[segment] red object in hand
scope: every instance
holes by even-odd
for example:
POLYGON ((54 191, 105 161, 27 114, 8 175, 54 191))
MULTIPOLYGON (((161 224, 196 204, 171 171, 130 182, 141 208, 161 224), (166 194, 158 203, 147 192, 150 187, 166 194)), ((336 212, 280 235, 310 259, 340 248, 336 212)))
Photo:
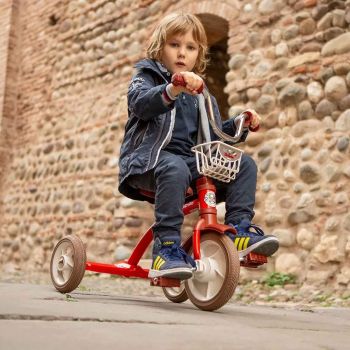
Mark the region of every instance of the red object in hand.
POLYGON ((246 111, 244 112, 245 116, 245 125, 248 126, 249 130, 253 132, 255 132, 259 130, 260 126, 261 125, 259 125, 254 128, 250 125, 252 121, 253 117, 252 113, 250 111, 246 111))
MULTIPOLYGON (((181 86, 186 87, 186 83, 182 75, 178 73, 175 73, 172 77, 171 83, 175 86, 181 86)), ((202 85, 197 91, 198 94, 202 93, 202 92, 204 88, 204 84, 202 84, 202 85)))

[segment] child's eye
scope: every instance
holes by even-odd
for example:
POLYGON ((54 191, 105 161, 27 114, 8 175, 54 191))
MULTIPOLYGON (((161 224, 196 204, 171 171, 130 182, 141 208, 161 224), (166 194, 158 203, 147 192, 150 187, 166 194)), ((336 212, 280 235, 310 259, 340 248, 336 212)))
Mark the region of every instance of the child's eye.
POLYGON ((197 49, 193 46, 189 46, 188 49, 192 51, 197 49))
POLYGON ((170 46, 173 47, 178 47, 178 43, 170 43, 170 46))

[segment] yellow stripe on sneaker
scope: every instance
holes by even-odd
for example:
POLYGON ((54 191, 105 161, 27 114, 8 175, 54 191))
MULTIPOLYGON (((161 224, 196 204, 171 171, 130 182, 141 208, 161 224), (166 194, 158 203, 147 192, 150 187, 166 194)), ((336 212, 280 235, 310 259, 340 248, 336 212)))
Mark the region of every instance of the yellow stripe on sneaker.
POLYGON ((239 237, 235 239, 234 243, 237 249, 240 239, 239 237))
POLYGON ((239 251, 243 249, 243 245, 245 240, 245 238, 241 238, 239 243, 238 248, 239 251))
POLYGON ((160 258, 157 264, 156 268, 158 271, 163 262, 166 262, 161 258, 160 258))
POLYGON ((156 266, 159 261, 160 257, 161 256, 157 256, 157 257, 154 262, 153 265, 153 269, 156 269, 156 266))
POLYGON ((244 244, 243 249, 247 249, 248 244, 250 239, 248 236, 245 240, 244 244))
POLYGON ((165 260, 162 260, 158 267, 158 271, 160 269, 165 262, 165 260))

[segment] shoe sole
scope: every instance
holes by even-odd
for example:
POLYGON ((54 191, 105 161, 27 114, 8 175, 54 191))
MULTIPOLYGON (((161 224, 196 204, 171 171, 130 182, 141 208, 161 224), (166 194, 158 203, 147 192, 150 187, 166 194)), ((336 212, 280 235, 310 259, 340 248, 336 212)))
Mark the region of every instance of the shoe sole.
POLYGON ((185 268, 173 268, 175 269, 163 270, 165 271, 149 269, 149 273, 148 276, 149 278, 162 277, 177 279, 182 280, 188 279, 192 277, 193 273, 191 269, 185 268))
POLYGON ((279 246, 279 241, 274 237, 268 237, 261 241, 256 243, 247 248, 247 249, 239 251, 239 256, 240 260, 244 260, 242 259, 247 255, 252 252, 258 254, 268 257, 272 255, 278 250, 279 246))

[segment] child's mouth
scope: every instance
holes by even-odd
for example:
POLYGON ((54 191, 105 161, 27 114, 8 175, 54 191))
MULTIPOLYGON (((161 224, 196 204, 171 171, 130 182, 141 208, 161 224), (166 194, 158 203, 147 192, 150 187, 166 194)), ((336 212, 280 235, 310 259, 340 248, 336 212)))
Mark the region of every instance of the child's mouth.
POLYGON ((181 67, 185 67, 185 64, 182 62, 176 62, 176 64, 175 62, 176 66, 181 67))

